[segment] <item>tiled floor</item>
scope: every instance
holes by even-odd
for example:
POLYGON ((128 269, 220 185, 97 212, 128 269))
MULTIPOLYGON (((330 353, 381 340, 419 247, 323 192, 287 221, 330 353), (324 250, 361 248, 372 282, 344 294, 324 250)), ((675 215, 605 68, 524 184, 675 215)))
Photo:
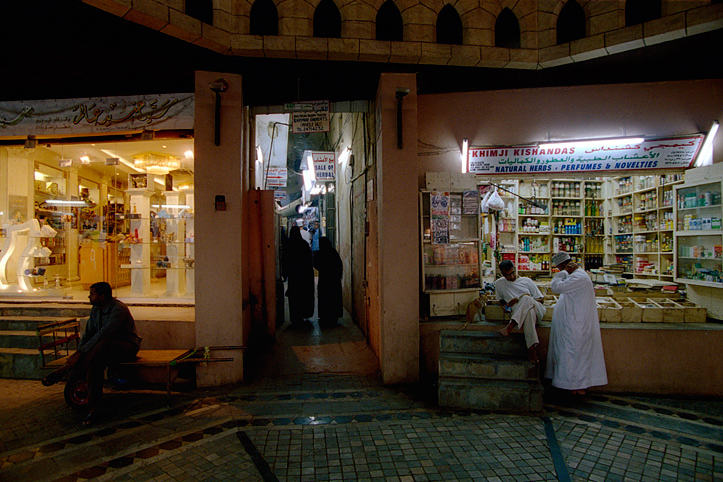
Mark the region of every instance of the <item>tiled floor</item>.
POLYGON ((175 394, 169 407, 163 391, 107 391, 102 418, 95 427, 85 428, 63 402, 62 385, 45 388, 36 381, 0 380, 0 456, 0 481, 245 481, 511 481, 723 481, 723 402, 597 395, 578 401, 548 400, 543 417, 446 410, 435 405, 433 386, 384 387, 378 382, 373 354, 357 342, 364 337, 346 319, 343 326, 321 331, 315 324, 300 328, 284 327, 253 381, 240 386, 175 394))

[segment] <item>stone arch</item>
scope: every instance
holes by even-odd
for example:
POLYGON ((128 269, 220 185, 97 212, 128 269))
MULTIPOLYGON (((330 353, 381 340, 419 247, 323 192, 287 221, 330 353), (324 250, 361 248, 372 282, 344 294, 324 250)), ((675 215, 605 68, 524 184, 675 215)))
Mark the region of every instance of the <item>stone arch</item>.
POLYGON ((313 19, 313 37, 337 38, 341 38, 342 22, 342 16, 339 8, 333 0, 321 0, 318 4, 314 12, 313 19))
POLYGON ((403 21, 401 13, 399 9, 393 0, 387 0, 379 7, 375 20, 376 40, 399 41, 403 41, 403 21))
POLYGON ((629 26, 641 24, 648 21, 661 18, 662 14, 662 0, 627 0, 625 3, 625 26, 629 26))
POLYGON ((557 44, 561 44, 584 38, 587 34, 587 14, 581 5, 575 0, 568 0, 559 12, 556 24, 557 44))
POLYGON ((252 5, 249 13, 250 21, 250 35, 278 35, 278 25, 279 21, 278 12, 273 0, 255 0, 252 5))
POLYGON ((436 43, 462 45, 464 42, 464 37, 462 17, 457 10, 452 4, 446 4, 438 13, 436 24, 436 43))
POLYGON ((512 48, 521 48, 521 31, 519 21, 512 11, 506 7, 502 9, 495 23, 495 47, 512 48))
POLYGON ((185 0, 184 5, 184 13, 189 16, 209 25, 213 25, 213 20, 214 4, 213 0, 185 0))

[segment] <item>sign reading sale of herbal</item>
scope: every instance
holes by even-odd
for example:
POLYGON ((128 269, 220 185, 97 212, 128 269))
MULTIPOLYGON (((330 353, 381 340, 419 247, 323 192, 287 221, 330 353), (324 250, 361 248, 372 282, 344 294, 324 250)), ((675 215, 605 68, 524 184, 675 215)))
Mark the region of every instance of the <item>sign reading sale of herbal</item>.
POLYGON ((335 181, 335 176, 336 156, 335 152, 312 152, 312 156, 316 180, 321 182, 328 181, 335 181))
POLYGON ((449 225, 450 211, 449 213, 450 199, 449 192, 435 192, 430 192, 430 219, 433 244, 446 244, 450 242, 449 231, 449 225))

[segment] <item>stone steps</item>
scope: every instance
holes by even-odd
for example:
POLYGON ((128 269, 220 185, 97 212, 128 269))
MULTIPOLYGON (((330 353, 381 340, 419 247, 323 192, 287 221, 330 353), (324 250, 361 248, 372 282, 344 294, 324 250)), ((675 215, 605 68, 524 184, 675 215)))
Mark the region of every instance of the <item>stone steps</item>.
POLYGON ((455 408, 474 409, 521 413, 541 413, 543 389, 539 379, 539 364, 528 361, 528 354, 523 335, 515 334, 509 337, 502 337, 495 331, 475 331, 443 330, 440 335, 438 402, 441 406, 455 408))
MULTIPOLYGON (((49 372, 41 368, 43 363, 38 350, 38 342, 36 331, 39 326, 57 322, 72 321, 90 312, 87 307, 60 307, 49 305, 30 305, 25 310, 19 305, 0 305, 0 378, 33 379, 40 379, 49 372)), ((52 335, 42 337, 45 343, 53 340, 52 335)), ((46 363, 55 357, 51 354, 46 354, 46 363)), ((59 347, 60 352, 65 355, 64 347, 59 347)))

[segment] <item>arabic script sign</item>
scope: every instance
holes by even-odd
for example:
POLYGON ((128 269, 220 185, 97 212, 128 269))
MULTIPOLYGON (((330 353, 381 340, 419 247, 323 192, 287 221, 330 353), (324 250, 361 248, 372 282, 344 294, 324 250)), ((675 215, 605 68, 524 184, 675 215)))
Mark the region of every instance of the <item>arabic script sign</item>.
POLYGON ((647 139, 641 142, 628 144, 622 143, 617 145, 598 141, 559 143, 553 145, 523 146, 479 147, 469 149, 469 172, 478 174, 599 172, 612 171, 675 169, 687 169, 694 162, 704 139, 703 134, 677 138, 647 139))
POLYGON ((299 133, 328 132, 330 129, 330 115, 329 100, 325 101, 316 101, 293 104, 287 104, 287 109, 292 110, 292 133, 299 133), (293 109, 288 108, 293 105, 293 109))
POLYGON ((193 129, 194 107, 194 94, 160 94, 152 95, 76 99, 64 99, 6 102, 0 102, 0 136, 53 135, 99 133, 105 133, 144 129, 193 129))
POLYGON ((332 181, 335 179, 336 156, 335 152, 319 152, 315 151, 311 153, 314 164, 314 168, 316 180, 321 182, 332 181))

